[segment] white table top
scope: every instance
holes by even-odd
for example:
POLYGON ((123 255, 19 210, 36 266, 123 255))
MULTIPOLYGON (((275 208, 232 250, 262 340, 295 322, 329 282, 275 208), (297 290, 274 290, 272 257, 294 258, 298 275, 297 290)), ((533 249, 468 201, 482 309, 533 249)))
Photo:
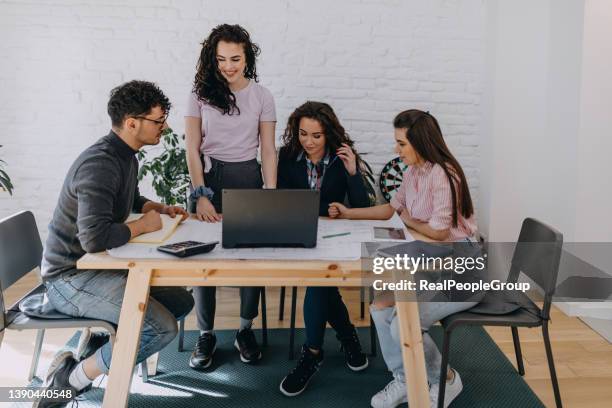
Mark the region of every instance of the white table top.
MULTIPOLYGON (((381 221, 371 220, 338 220, 326 218, 319 218, 318 229, 317 246, 313 248, 248 248, 228 249, 222 248, 220 244, 210 253, 193 256, 189 259, 254 259, 303 260, 356 260, 361 257, 361 243, 374 241, 373 230, 374 226, 403 228, 408 241, 412 241, 413 237, 405 227, 400 218, 395 214, 390 220, 381 221), (326 238, 321 237, 336 234, 350 232, 348 235, 326 238)), ((177 227, 173 235, 162 244, 169 244, 182 241, 191 240, 204 242, 217 241, 221 242, 222 223, 213 224, 200 222, 194 219, 188 219, 177 227)), ((129 243, 124 246, 107 251, 112 257, 125 259, 129 258, 148 259, 177 259, 171 255, 157 251, 156 247, 161 244, 129 243)))

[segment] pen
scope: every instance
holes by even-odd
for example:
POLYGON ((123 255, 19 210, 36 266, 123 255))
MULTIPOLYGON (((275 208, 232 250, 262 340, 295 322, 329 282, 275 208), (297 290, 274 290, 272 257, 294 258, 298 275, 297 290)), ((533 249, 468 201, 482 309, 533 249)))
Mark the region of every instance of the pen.
POLYGON ((323 239, 336 237, 340 236, 344 236, 349 235, 352 233, 350 232, 345 232, 341 233, 333 234, 322 236, 323 239))

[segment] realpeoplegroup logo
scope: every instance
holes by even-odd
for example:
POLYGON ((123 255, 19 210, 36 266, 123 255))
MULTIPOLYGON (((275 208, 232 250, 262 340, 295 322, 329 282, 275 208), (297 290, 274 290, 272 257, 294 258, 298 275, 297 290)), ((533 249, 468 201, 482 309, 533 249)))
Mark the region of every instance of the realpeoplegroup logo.
POLYGON ((503 282, 499 280, 486 281, 480 280, 473 282, 460 282, 453 279, 448 279, 438 282, 431 282, 425 279, 420 279, 416 281, 405 279, 400 280, 396 282, 388 282, 381 279, 377 279, 373 281, 372 286, 376 291, 419 291, 423 292, 428 291, 457 291, 475 293, 492 291, 517 291, 526 292, 530 290, 531 286, 529 282, 503 282))

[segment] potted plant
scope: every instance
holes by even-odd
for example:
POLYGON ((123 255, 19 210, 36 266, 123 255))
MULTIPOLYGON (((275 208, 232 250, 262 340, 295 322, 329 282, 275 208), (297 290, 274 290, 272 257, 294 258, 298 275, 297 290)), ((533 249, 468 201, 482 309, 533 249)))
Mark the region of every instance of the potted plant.
MULTIPOLYGON (((8 192, 11 196, 13 191, 14 187, 9 176, 5 170, 4 169, 5 164, 6 166, 6 162, 4 160, 0 159, 0 188, 3 190, 8 191, 8 192)), ((0 145, 1 148, 3 146, 1 145, 0 145)))
POLYGON ((138 159, 141 163, 138 177, 139 181, 149 174, 152 176, 152 184, 156 193, 163 203, 167 205, 185 205, 187 200, 186 190, 190 181, 186 159, 185 149, 180 141, 185 139, 184 135, 180 137, 169 128, 162 135, 161 154, 149 160, 147 151, 141 150, 138 153, 138 159))

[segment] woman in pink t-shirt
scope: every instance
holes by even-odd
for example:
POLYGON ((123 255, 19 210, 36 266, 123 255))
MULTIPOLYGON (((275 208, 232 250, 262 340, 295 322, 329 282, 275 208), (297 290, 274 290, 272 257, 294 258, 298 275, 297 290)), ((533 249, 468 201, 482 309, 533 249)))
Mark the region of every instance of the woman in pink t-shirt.
MULTIPOLYGON (((203 42, 192 91, 189 96, 185 122, 187 161, 192 187, 190 198, 190 209, 200 221, 215 222, 221 221, 223 188, 263 188, 275 188, 277 167, 274 134, 276 119, 274 100, 271 93, 257 82, 256 59, 260 51, 259 47, 251 41, 249 33, 238 25, 223 24, 216 27, 203 42), (262 166, 256 161, 258 146, 261 145, 262 166)), ((188 364, 196 370, 210 367, 216 346, 216 338, 213 331, 215 311, 215 287, 193 287, 198 325, 201 333, 188 364)), ((257 315, 261 288, 243 287, 240 291, 240 329, 237 333, 235 343, 243 362, 248 363, 259 360, 262 355, 251 328, 252 321, 257 315)))
MULTIPOLYGON (((407 226, 436 241, 464 241, 456 245, 459 250, 479 254, 479 249, 473 240, 476 230, 473 206, 465 175, 458 162, 447 147, 436 119, 427 112, 413 109, 402 112, 394 119, 396 151, 404 163, 409 166, 403 177, 401 186, 389 204, 366 208, 347 208, 339 203, 330 203, 330 217, 357 219, 390 219, 396 211, 407 226)), ((370 309, 376 328, 384 360, 394 378, 385 388, 372 397, 371 406, 375 408, 390 408, 407 402, 406 388, 394 296, 384 293, 374 300, 370 309)), ((439 350, 427 331, 436 322, 449 315, 474 307, 480 298, 478 294, 463 300, 420 302, 419 309, 430 394, 431 406, 437 406, 441 357, 439 350)), ((444 408, 462 391, 460 375, 453 369, 448 369, 444 402, 444 408)))

